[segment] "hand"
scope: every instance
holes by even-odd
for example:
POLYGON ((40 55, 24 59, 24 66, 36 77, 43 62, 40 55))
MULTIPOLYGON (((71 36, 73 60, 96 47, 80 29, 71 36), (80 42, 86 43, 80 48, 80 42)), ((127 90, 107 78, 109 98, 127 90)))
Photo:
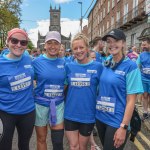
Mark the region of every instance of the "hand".
POLYGON ((124 130, 121 126, 119 129, 118 128, 114 135, 114 140, 113 138, 114 142, 114 147, 119 148, 125 141, 126 136, 126 132, 127 132, 125 128, 124 130))

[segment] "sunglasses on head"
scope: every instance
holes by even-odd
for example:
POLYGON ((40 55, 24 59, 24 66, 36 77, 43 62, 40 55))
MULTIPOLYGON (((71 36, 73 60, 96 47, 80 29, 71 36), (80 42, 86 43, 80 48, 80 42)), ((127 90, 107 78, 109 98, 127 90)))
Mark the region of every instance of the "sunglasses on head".
POLYGON ((14 44, 18 44, 20 41, 20 45, 23 46, 27 46, 28 42, 27 40, 19 40, 15 38, 11 37, 13 38, 10 38, 11 43, 14 44))

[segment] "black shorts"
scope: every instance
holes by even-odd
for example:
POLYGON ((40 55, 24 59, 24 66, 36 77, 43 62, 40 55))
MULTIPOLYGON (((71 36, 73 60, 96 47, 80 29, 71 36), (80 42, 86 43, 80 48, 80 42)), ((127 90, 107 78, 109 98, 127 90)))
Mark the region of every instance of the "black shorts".
POLYGON ((64 120, 65 130, 68 131, 72 131, 79 130, 79 133, 83 136, 90 136, 93 130, 94 126, 95 123, 82 123, 78 122, 65 119, 64 120))

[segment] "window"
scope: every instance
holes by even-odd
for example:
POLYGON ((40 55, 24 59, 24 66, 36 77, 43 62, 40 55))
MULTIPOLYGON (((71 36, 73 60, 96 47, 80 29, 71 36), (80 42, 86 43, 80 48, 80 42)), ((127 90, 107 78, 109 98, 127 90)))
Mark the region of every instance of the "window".
POLYGON ((102 11, 100 14, 100 21, 102 21, 102 16, 103 18, 102 13, 102 11))
POLYGON ((101 37, 101 32, 102 32, 100 27, 99 33, 101 37))
POLYGON ((112 8, 114 8, 115 4, 115 0, 112 0, 112 8))
POLYGON ((103 24, 103 35, 105 30, 105 29, 103 24))
POLYGON ((109 21, 107 21, 107 30, 109 27, 109 21))
POLYGON ((110 11, 110 0, 108 0, 108 4, 107 13, 111 12, 110 11))
POLYGON ((138 14, 138 0, 133 0, 133 15, 132 13, 133 18, 137 16, 138 14))
POLYGON ((118 22, 120 19, 120 11, 117 11, 117 16, 116 21, 118 22))
POLYGON ((128 12, 128 4, 127 2, 124 6, 124 14, 123 23, 126 23, 127 22, 128 12))
POLYGON ((103 19, 105 16, 105 8, 103 8, 103 19))
POLYGON ((101 0, 101 6, 103 4, 103 0, 101 0))
POLYGON ((111 30, 113 28, 114 22, 114 16, 112 16, 111 19, 111 30))
POLYGON ((99 14, 97 18, 98 23, 99 25, 100 19, 99 14))
POLYGON ((135 33, 131 35, 131 45, 135 45, 136 41, 136 33, 135 33))

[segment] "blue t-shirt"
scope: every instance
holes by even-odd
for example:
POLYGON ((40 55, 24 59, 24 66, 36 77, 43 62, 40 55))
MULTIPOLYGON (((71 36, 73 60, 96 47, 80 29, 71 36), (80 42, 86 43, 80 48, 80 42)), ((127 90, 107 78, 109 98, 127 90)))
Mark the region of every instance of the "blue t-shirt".
POLYGON ((142 78, 143 81, 150 82, 150 52, 145 52, 147 51, 143 52, 139 55, 139 56, 136 62, 138 62, 136 63, 140 66, 142 78))
MULTIPOLYGON (((64 65, 65 63, 63 59, 61 58, 56 58, 52 59, 48 58, 45 54, 43 56, 37 57, 37 58, 33 60, 33 64, 37 85, 35 89, 35 102, 39 104, 44 106, 49 107, 49 102, 45 101, 39 98, 41 98, 50 99, 58 97, 58 98, 64 96, 64 90, 65 74, 65 70, 64 65)), ((57 102, 56 105, 58 104, 57 102)))
POLYGON ((0 55, 0 110, 4 111, 11 114, 25 114, 34 110, 35 105, 34 107, 33 88, 33 80, 34 74, 32 66, 30 57, 25 55, 22 55, 22 57, 18 59, 9 59, 4 53, 1 57, 0 55))
POLYGON ((99 92, 98 99, 97 97, 96 114, 96 118, 102 122, 116 128, 119 128, 124 116, 124 111, 125 113, 127 95, 130 94, 134 94, 143 92, 143 90, 140 71, 135 62, 132 61, 128 58, 127 58, 114 70, 108 67, 104 67, 102 74, 100 77, 99 92))
POLYGON ((67 64, 66 65, 66 78, 68 85, 68 89, 65 107, 64 119, 65 118, 69 120, 75 121, 83 123, 93 123, 95 122, 96 100, 97 92, 97 88, 99 81, 99 76, 100 76, 103 69, 103 67, 101 63, 94 61, 89 62, 91 63, 85 64, 79 64, 78 62, 74 62, 67 64))

